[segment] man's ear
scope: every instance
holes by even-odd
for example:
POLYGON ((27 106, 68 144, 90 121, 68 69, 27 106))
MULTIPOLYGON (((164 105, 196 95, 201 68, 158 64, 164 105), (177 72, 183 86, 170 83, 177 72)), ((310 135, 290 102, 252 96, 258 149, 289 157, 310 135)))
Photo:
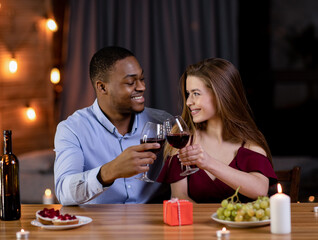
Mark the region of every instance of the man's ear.
POLYGON ((97 91, 98 91, 103 94, 107 94, 107 84, 104 82, 99 80, 97 81, 96 82, 96 87, 97 91))

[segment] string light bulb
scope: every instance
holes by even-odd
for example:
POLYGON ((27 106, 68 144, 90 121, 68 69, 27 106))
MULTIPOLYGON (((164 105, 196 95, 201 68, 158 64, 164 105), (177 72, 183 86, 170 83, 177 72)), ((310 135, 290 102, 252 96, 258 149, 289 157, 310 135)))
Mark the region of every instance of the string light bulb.
POLYGON ((57 24, 54 19, 50 18, 48 19, 47 20, 47 24, 46 22, 47 27, 50 31, 55 32, 59 29, 58 28, 57 24))
POLYGON ((29 107, 27 107, 26 114, 28 119, 32 121, 34 121, 36 118, 36 113, 34 109, 35 108, 29 107))
POLYGON ((18 64, 16 59, 13 57, 12 57, 9 63, 9 71, 12 73, 16 73, 18 68, 18 64))
POLYGON ((54 68, 51 70, 50 79, 53 84, 58 84, 60 81, 60 72, 58 68, 54 68))

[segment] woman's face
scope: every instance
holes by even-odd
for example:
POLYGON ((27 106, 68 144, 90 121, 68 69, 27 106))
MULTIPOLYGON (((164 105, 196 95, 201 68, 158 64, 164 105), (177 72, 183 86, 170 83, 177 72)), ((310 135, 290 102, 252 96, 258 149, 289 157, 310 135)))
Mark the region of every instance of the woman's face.
POLYGON ((186 79, 186 90, 188 95, 186 103, 190 110, 191 114, 193 118, 193 122, 198 123, 206 121, 216 117, 216 107, 215 98, 210 89, 207 88, 201 78, 194 76, 188 76, 186 79))

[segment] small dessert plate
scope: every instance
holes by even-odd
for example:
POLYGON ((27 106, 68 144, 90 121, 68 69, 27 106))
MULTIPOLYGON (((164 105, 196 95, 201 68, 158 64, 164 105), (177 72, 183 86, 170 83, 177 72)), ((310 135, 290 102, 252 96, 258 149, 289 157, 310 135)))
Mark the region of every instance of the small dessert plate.
POLYGON ((230 227, 241 228, 245 228, 256 227, 268 225, 270 224, 270 219, 268 220, 256 221, 252 222, 246 221, 239 222, 229 221, 222 220, 217 218, 217 213, 213 213, 211 217, 214 221, 224 224, 230 227))
POLYGON ((71 225, 45 225, 41 223, 36 220, 31 221, 31 224, 34 226, 40 227, 44 229, 51 230, 60 230, 76 228, 87 224, 93 221, 92 220, 92 219, 88 217, 82 216, 75 216, 79 219, 79 223, 71 225))

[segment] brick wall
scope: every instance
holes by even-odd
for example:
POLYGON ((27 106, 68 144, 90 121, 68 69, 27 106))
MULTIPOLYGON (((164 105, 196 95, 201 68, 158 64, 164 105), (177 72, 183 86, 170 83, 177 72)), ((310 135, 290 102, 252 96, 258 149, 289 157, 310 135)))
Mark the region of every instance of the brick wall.
MULTIPOLYGON (((52 45, 53 33, 46 29, 45 24, 46 17, 50 15, 51 1, 35 0, 0 0, 0 7, 0 121, 1 139, 2 139, 2 130, 9 129, 13 130, 13 151, 16 155, 34 150, 53 148, 53 140, 56 124, 54 120, 54 87, 50 81, 50 71, 52 67, 52 45), (8 63, 13 53, 18 62, 18 68, 17 72, 13 74, 8 71, 8 63), (36 110, 37 118, 33 121, 27 120, 25 112, 28 104, 36 110)), ((1 149, 0 154, 4 151, 1 149)))

